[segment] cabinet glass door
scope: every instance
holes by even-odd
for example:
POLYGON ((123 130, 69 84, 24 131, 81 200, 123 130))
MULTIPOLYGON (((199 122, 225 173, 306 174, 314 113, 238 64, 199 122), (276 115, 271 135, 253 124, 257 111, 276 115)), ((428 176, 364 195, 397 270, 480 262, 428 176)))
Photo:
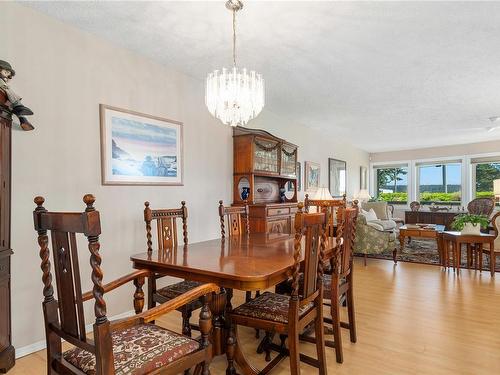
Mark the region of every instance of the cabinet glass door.
POLYGON ((281 152, 281 175, 291 176, 292 177, 296 177, 296 172, 297 152, 297 148, 285 145, 283 145, 281 152))
POLYGON ((277 142, 267 140, 259 139, 255 139, 254 144, 254 170, 258 171, 274 173, 278 173, 278 152, 279 150, 277 142))

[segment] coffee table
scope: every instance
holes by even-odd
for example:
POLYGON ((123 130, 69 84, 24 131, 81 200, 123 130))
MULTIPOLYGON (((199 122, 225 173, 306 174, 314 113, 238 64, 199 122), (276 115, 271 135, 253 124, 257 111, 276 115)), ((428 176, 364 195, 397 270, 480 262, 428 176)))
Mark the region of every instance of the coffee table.
POLYGON ((413 237, 436 239, 440 263, 441 265, 443 262, 443 258, 441 248, 442 248, 439 234, 446 230, 444 225, 436 225, 431 228, 424 226, 426 224, 421 224, 423 225, 417 228, 413 227, 408 227, 408 225, 405 225, 399 228, 400 252, 402 252, 404 248, 405 244, 405 237, 410 239, 413 237))

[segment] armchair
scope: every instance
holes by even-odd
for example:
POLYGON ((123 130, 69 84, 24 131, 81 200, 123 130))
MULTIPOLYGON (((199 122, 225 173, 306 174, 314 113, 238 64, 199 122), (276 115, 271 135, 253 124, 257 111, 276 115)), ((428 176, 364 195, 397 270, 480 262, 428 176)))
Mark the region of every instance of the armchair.
POLYGON ((42 305, 44 315, 47 346, 47 374, 80 374, 107 375, 141 373, 153 373, 176 374, 196 366, 196 373, 208 375, 211 352, 209 337, 212 321, 206 297, 200 313, 200 325, 201 337, 199 341, 151 324, 156 318, 219 289, 215 284, 205 284, 165 303, 143 312, 144 296, 142 289, 144 278, 150 276, 147 271, 139 270, 103 286, 99 237, 101 230, 99 213, 93 206, 95 198, 89 194, 83 198, 87 209, 82 213, 71 213, 49 212, 43 207, 44 197, 35 197, 34 225, 37 232, 40 251, 44 299, 42 305), (134 303, 136 315, 111 322, 107 319, 104 295, 132 280, 135 286, 134 303), (76 234, 84 234, 88 240, 93 287, 92 292, 82 293, 78 257, 76 234), (83 302, 94 299, 95 323, 93 327, 93 340, 86 336, 83 302), (58 300, 55 299, 50 259, 48 230, 52 236, 54 274, 58 300), (62 352, 62 339, 75 346, 70 350, 62 352))
POLYGON ((366 266, 366 259, 368 254, 381 254, 392 249, 394 262, 396 262, 396 224, 391 218, 387 202, 368 202, 363 204, 362 207, 365 210, 373 209, 377 213, 378 220, 368 221, 363 214, 358 215, 354 251, 358 254, 364 254, 364 262, 366 266))

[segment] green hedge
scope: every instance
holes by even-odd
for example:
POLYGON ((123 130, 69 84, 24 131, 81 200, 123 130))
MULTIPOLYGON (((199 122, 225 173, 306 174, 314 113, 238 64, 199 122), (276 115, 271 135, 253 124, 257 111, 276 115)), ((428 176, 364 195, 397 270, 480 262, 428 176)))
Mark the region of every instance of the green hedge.
POLYGON ((493 191, 485 191, 481 192, 476 192, 476 197, 479 198, 490 198, 494 197, 494 195, 493 191))
MULTIPOLYGON (((461 200, 461 196, 460 192, 448 193, 440 193, 422 192, 420 195, 420 202, 425 203, 437 202, 442 202, 459 203, 461 200)), ((378 200, 397 203, 397 202, 406 203, 408 200, 408 194, 405 192, 398 192, 396 193, 379 193, 378 200)), ((488 197, 493 197, 494 195, 492 191, 487 191, 483 192, 477 192, 476 195, 477 198, 488 197)))
POLYGON ((420 201, 425 203, 426 202, 460 202, 461 198, 461 196, 460 192, 448 193, 437 193, 423 192, 421 193, 420 194, 420 201))
POLYGON ((405 192, 397 192, 395 193, 379 193, 378 199, 383 201, 392 202, 407 202, 408 198, 408 194, 405 192))

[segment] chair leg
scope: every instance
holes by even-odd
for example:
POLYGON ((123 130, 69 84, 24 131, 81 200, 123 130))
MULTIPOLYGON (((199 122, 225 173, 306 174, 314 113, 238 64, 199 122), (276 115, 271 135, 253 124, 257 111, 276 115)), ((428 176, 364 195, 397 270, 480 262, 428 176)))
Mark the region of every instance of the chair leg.
POLYGON ((234 366, 234 357, 236 342, 236 338, 234 330, 233 331, 232 326, 229 330, 229 333, 227 338, 226 347, 226 353, 227 361, 228 365, 226 371, 226 375, 235 375, 237 374, 236 370, 234 366))
POLYGON ((251 293, 250 291, 246 291, 245 296, 245 302, 249 302, 251 299, 251 293))
POLYGON ((322 301, 318 301, 319 308, 317 306, 318 315, 315 320, 315 338, 317 354, 319 368, 319 375, 326 375, 326 357, 325 348, 324 331, 323 314, 323 310, 322 301))
POLYGON ((182 330, 182 334, 186 336, 191 337, 191 332, 190 319, 192 315, 192 311, 186 305, 182 310, 182 324, 183 326, 182 330))
MULTIPOLYGON (((290 375, 300 375, 300 362, 299 339, 299 333, 296 328, 294 324, 291 324, 288 339, 289 352, 290 360, 290 375)), ((321 324, 322 328, 323 330, 323 324, 321 324)))
POLYGON ((366 268, 367 264, 367 254, 364 254, 364 265, 366 268))
POLYGON ((349 287, 347 293, 347 305, 349 325, 350 336, 350 340, 352 343, 356 343, 357 339, 356 327, 355 318, 355 313, 353 293, 352 272, 351 270, 351 275, 348 277, 350 278, 349 283, 349 287))
POLYGON ((332 329, 334 338, 336 358, 337 363, 343 363, 342 339, 340 329, 340 309, 338 299, 338 281, 332 280, 332 288, 331 293, 332 297, 331 302, 331 307, 332 329))

